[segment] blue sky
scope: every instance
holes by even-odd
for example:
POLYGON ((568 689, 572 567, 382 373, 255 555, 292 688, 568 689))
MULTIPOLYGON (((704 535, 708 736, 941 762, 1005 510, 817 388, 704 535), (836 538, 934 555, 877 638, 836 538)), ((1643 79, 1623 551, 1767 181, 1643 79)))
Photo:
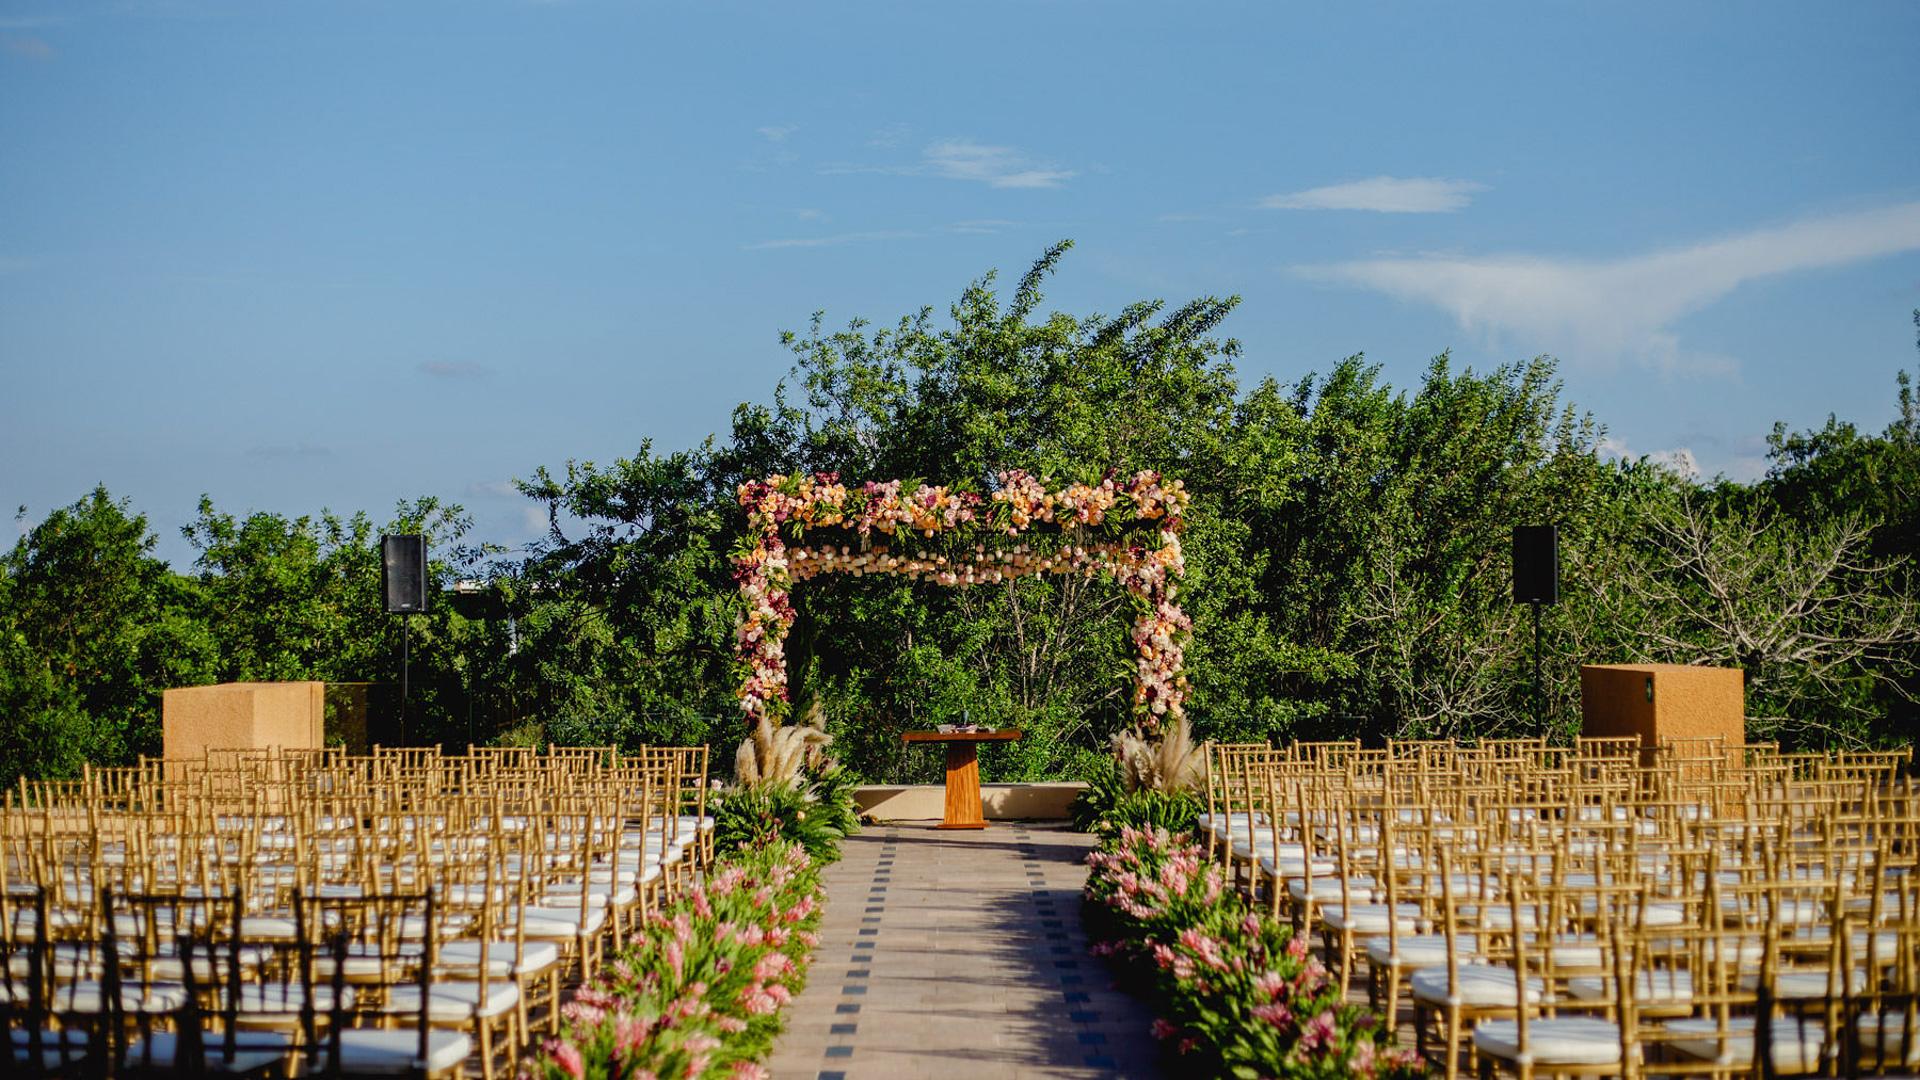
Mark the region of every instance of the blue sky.
POLYGON ((518 544, 536 527, 505 482, 541 466, 688 445, 723 427, 738 400, 764 400, 790 363, 776 336, 823 309, 832 323, 945 304, 989 268, 1014 277, 1054 239, 1078 242, 1048 294, 1050 308, 1110 312, 1137 298, 1240 294, 1245 304, 1222 328, 1245 344, 1241 377, 1295 379, 1362 350, 1407 388, 1441 349, 1478 368, 1546 352, 1560 357, 1568 396, 1607 424, 1617 453, 1688 455, 1707 473, 1756 476, 1770 425, 1815 426, 1830 412, 1877 430, 1894 415, 1894 371, 1916 364, 1911 316, 1920 288, 1920 4, 1221 5, 1094 3, 649 4, 604 2, 317 3, 0 1, 0 501, 35 520, 101 482, 148 513, 177 564, 192 558, 177 532, 205 491, 226 511, 389 510, 397 498, 429 492, 465 503, 487 539, 518 544))

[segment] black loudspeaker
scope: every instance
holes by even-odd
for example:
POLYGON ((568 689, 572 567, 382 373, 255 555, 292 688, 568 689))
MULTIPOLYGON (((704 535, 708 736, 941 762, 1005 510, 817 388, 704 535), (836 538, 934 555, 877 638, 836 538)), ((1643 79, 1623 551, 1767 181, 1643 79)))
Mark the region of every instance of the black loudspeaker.
POLYGON ((386 612, 390 614, 412 614, 425 612, 427 607, 427 562, 425 537, 421 535, 387 535, 382 537, 383 573, 383 592, 386 612))
POLYGON ((1513 580, 1513 599, 1517 603, 1555 604, 1558 598, 1558 564, 1557 527, 1550 525, 1535 526, 1514 526, 1512 536, 1513 580))

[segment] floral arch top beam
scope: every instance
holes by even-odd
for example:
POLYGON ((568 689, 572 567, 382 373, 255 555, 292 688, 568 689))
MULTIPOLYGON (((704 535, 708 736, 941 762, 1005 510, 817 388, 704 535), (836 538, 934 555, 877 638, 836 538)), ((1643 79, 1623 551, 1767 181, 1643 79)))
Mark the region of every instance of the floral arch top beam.
POLYGON ((789 707, 784 643, 796 617, 790 591, 794 582, 825 573, 898 574, 953 587, 989 583, 1042 573, 1107 573, 1135 595, 1138 611, 1131 636, 1136 660, 1135 717, 1148 730, 1183 717, 1188 685, 1181 666, 1191 624, 1177 603, 1177 581, 1185 571, 1179 536, 1190 499, 1181 482, 1150 471, 1055 488, 1021 469, 996 473, 997 488, 985 495, 950 487, 888 481, 849 486, 833 473, 779 475, 741 485, 737 496, 748 515, 748 529, 733 557, 742 602, 736 634, 737 655, 745 670, 739 694, 742 712, 752 725, 774 723, 789 707))

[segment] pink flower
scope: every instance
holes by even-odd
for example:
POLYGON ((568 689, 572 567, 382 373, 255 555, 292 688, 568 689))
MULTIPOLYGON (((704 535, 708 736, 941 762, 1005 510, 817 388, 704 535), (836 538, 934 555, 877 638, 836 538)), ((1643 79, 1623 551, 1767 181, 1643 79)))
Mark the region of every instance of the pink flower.
POLYGON ((1297 1045, 1303 1050, 1311 1050, 1331 1043, 1337 1032, 1337 1024, 1332 1010, 1328 1009, 1315 1016, 1304 1025, 1297 1045))
POLYGON ((1268 1023, 1277 1028, 1284 1029, 1288 1028, 1293 1022, 1293 1014, 1286 1006, 1278 1003, 1271 1003, 1264 1005, 1257 1006, 1250 1010, 1250 1015, 1257 1019, 1268 1023))
POLYGON ((1370 1039, 1357 1040, 1349 1065, 1355 1074, 1362 1077, 1368 1077, 1373 1075, 1376 1063, 1376 1044, 1370 1039))
POLYGON ((585 1073, 585 1064, 580 1049, 570 1042, 556 1039, 549 1040, 546 1047, 549 1057, 569 1076, 577 1080, 583 1080, 585 1073))
POLYGON ((770 1080, 771 1074, 764 1068, 756 1063, 748 1061, 740 1061, 735 1064, 731 1074, 732 1080, 770 1080))
POLYGON ((1180 1030, 1178 1026, 1171 1023, 1163 1018, 1156 1018, 1151 1027, 1151 1032, 1154 1038, 1163 1041, 1171 1039, 1177 1036, 1180 1030))

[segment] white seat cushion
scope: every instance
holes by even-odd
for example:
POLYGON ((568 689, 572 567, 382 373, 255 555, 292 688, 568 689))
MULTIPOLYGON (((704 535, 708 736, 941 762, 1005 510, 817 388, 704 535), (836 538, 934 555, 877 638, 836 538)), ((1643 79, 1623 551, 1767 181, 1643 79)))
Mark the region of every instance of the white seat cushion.
MULTIPOLYGON (((1754 1061, 1755 1026, 1754 1017, 1736 1017, 1729 1020, 1724 1060, 1718 1035, 1719 1027, 1713 1019, 1684 1019, 1671 1021, 1664 1026, 1670 1034, 1696 1036, 1673 1039, 1668 1044, 1676 1051, 1698 1059, 1723 1060, 1730 1066, 1747 1066, 1754 1061)), ((1821 1062, 1825 1039, 1823 1026, 1816 1024, 1802 1025, 1788 1020, 1776 1020, 1773 1025, 1771 1056, 1774 1070, 1784 1073, 1804 1073, 1814 1071, 1821 1062)))
MULTIPOLYGON (((1551 943, 1551 957, 1555 971, 1564 973, 1570 969, 1594 969, 1603 967, 1607 962, 1607 955, 1599 938, 1591 934, 1569 934, 1555 936, 1551 943)), ((1547 951, 1545 942, 1536 945, 1530 944, 1528 948, 1529 954, 1544 957, 1547 951)))
MULTIPOLYGON (((1496 903, 1487 905, 1463 905, 1457 908, 1458 920, 1462 925, 1482 926, 1496 930, 1511 930, 1514 924, 1513 911, 1509 905, 1496 903)), ((1538 917, 1535 908, 1523 905, 1519 912, 1521 927, 1530 929, 1536 926, 1538 917)))
MULTIPOLYGON (((409 1074, 420 1070, 417 1030, 387 1030, 353 1029, 342 1032, 340 1060, 342 1071, 351 1074, 409 1074)), ((471 1041, 464 1033, 431 1029, 428 1033, 428 1053, 424 1064, 426 1073, 437 1073, 458 1067, 471 1054, 471 1041)))
POLYGON ((594 935, 604 926, 607 914, 605 908, 589 908, 583 925, 579 907, 530 907, 523 909, 522 934, 529 939, 555 940, 594 935))
MULTIPOLYGON (((1288 878, 1306 876, 1321 877, 1337 873, 1338 863, 1333 859, 1316 858, 1308 862, 1303 848, 1297 845, 1281 845, 1277 864, 1271 843, 1260 846, 1257 862, 1262 872, 1271 878, 1288 878)), ((1240 858, 1253 858, 1251 849, 1236 842, 1235 851, 1240 858)))
POLYGON ((1879 1015, 1869 1014, 1858 1017, 1856 1025, 1863 1053, 1868 1062, 1874 1065, 1899 1064, 1909 1067, 1920 1066, 1920 1019, 1916 1019, 1910 1028, 1903 1013, 1888 1013, 1879 1015))
MULTIPOLYGON (((211 1073, 258 1073, 286 1059, 293 1045, 290 1035, 269 1031, 241 1031, 236 1033, 234 1058, 226 1059, 224 1034, 214 1031, 203 1033, 204 1061, 211 1073)), ((193 1068, 197 1062, 176 1062, 180 1039, 175 1032, 157 1032, 130 1044, 123 1059, 129 1067, 193 1068)))
MULTIPOLYGON (((1806 1000, 1823 999, 1829 997, 1829 973, 1824 970, 1807 970, 1776 971, 1772 996, 1777 1000, 1806 1000)), ((1852 991, 1858 993, 1866 988, 1865 974, 1857 969, 1847 973, 1852 991)), ((1760 977, 1756 974, 1746 974, 1739 979, 1742 989, 1753 990, 1758 988, 1760 977)))
MULTIPOLYGON (((1369 962, 1375 966, 1417 969, 1446 964, 1449 943, 1443 934, 1399 935, 1396 941, 1384 936, 1370 938, 1365 945, 1369 962)), ((1454 947, 1459 950, 1463 961, 1469 960, 1477 954, 1477 941, 1470 935, 1458 935, 1454 947)))
POLYGON ((1421 916, 1420 908, 1412 905, 1397 905, 1392 911, 1385 904, 1354 904, 1345 908, 1335 905, 1322 909, 1321 920, 1330 929, 1357 934, 1387 934, 1390 918, 1398 930, 1409 933, 1417 932, 1421 916))
MULTIPOLYGON (((175 1011, 186 1003, 187 996, 183 986, 172 984, 156 984, 122 983, 119 994, 121 1007, 129 1012, 154 1014, 175 1011)), ((104 985, 98 981, 86 980, 57 986, 51 995, 53 1008, 80 1014, 97 1014, 103 1011, 105 1003, 104 985)))
MULTIPOLYGON (((256 1016, 299 1014, 304 1006, 307 995, 299 983, 272 982, 264 984, 242 984, 237 1005, 240 1014, 256 1016)), ((330 983, 316 981, 313 987, 314 1010, 321 1015, 334 1011, 334 995, 330 983)), ((355 999, 354 987, 347 986, 342 989, 342 1007, 351 1008, 355 999)))
POLYGON ((297 935, 297 927, 294 919, 269 916, 248 916, 241 919, 240 935, 243 940, 262 941, 293 941, 297 935))
MULTIPOLYGON (((428 1021, 437 1024, 453 1024, 462 1023, 475 1017, 488 1018, 500 1015, 515 1006, 519 1000, 519 984, 512 981, 490 981, 485 984, 486 998, 484 1006, 480 1004, 482 982, 433 982, 428 989, 428 1021)), ((389 1014, 418 1014, 420 1007, 420 991, 417 983, 390 987, 383 1011, 389 1014)))
MULTIPOLYGON (((1449 990, 1447 969, 1443 966, 1416 971, 1409 982, 1415 999, 1429 1004, 1446 1004, 1453 1000, 1465 1007, 1513 1007, 1519 1003, 1515 972, 1510 968, 1484 963, 1458 966, 1459 984, 1457 995, 1449 990)), ((1544 987, 1540 979, 1530 977, 1527 981, 1527 998, 1535 1003, 1541 999, 1544 987)))
MULTIPOLYGON (((1685 971, 1659 970, 1637 972, 1634 982, 1634 1000, 1642 1005, 1662 1006, 1691 1001, 1693 996, 1691 974, 1685 971)), ((1615 982, 1611 977, 1583 976, 1570 979, 1567 984, 1569 994, 1578 1000, 1594 1002, 1610 1001, 1614 998, 1615 982)))
MULTIPOLYGON (((87 1055, 89 1040, 85 1031, 77 1028, 67 1028, 59 1030, 44 1029, 40 1032, 43 1071, 58 1075, 63 1068, 79 1064, 87 1055)), ((31 1052, 31 1039, 27 1028, 16 1027, 9 1029, 12 1061, 23 1065, 28 1062, 31 1052)))
MULTIPOLYGON (((484 950, 490 974, 495 976, 539 974, 558 963, 561 955, 559 946, 551 941, 526 941, 522 944, 520 961, 515 964, 513 942, 495 942, 485 943, 484 950)), ((470 974, 476 972, 481 962, 483 945, 477 939, 462 939, 441 946, 438 959, 441 966, 451 971, 470 974)))
MULTIPOLYGON (((1580 1017, 1532 1018, 1527 1025, 1528 1054, 1535 1065, 1607 1065, 1619 1062, 1621 1057, 1621 1031, 1615 1024, 1599 1019, 1580 1017)), ((1475 1024, 1472 1043, 1480 1053, 1503 1060, 1514 1061, 1520 1057, 1518 1022, 1513 1020, 1490 1020, 1475 1024)))
MULTIPOLYGON (((1343 883, 1339 878, 1316 877, 1311 879, 1295 877, 1287 881, 1288 894, 1297 902, 1307 899, 1310 887, 1314 900, 1319 903, 1341 903, 1343 883)), ((1370 903, 1377 899, 1374 879, 1370 876, 1360 876, 1346 880, 1345 886, 1348 896, 1357 902, 1370 903)))

